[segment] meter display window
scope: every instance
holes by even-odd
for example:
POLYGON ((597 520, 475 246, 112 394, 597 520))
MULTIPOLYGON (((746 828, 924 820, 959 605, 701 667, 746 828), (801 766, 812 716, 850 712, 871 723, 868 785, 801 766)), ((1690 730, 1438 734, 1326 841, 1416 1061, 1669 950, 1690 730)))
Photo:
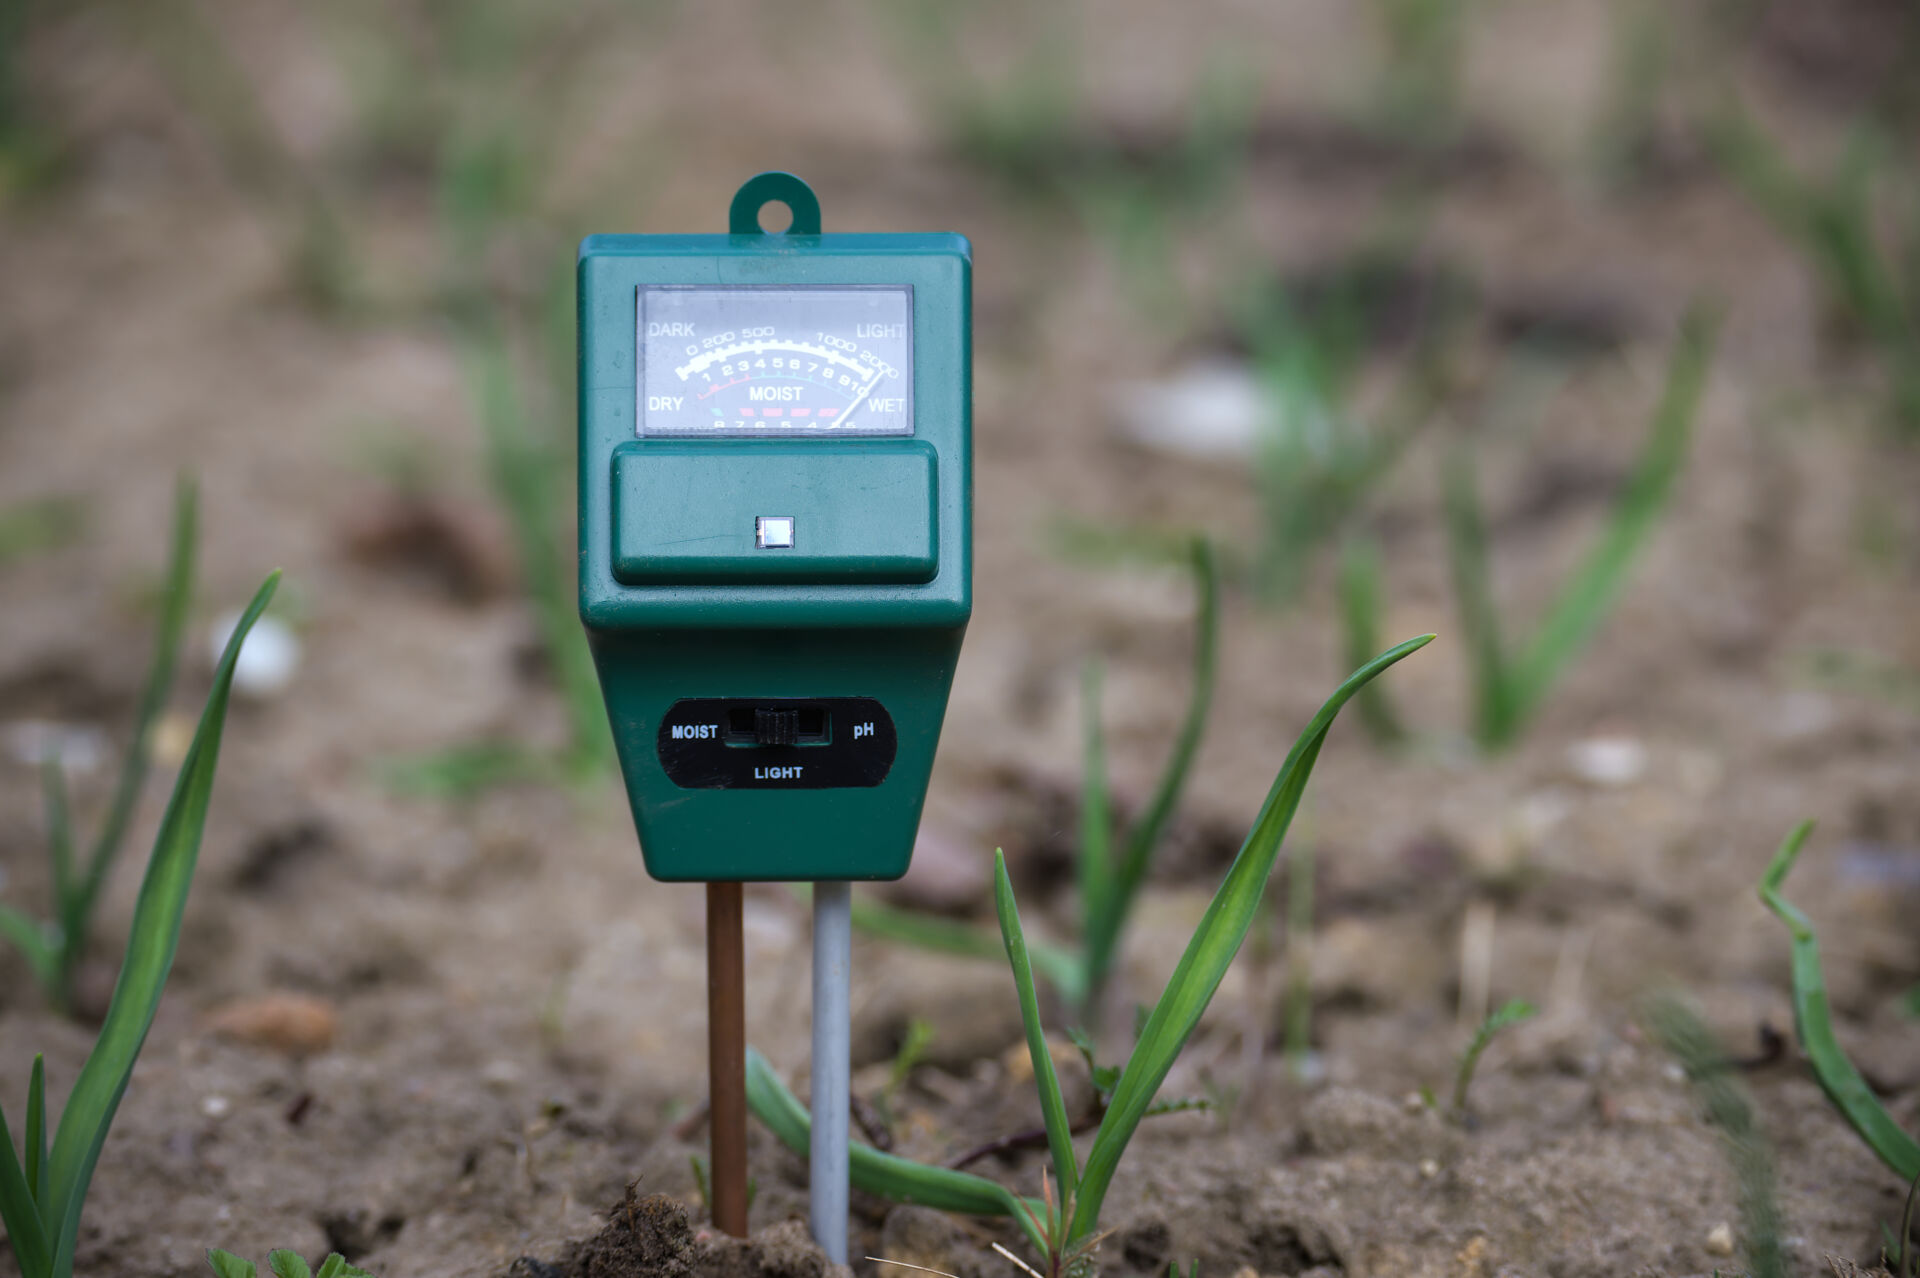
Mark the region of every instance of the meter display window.
POLYGON ((638 432, 640 436, 698 438, 907 436, 913 434, 912 289, 904 286, 766 287, 643 286, 638 289, 638 432))

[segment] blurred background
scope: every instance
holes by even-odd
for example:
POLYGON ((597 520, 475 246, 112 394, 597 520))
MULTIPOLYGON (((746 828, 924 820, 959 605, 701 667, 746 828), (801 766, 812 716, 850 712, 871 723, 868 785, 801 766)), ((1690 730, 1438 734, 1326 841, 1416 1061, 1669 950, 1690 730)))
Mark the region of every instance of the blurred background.
MULTIPOLYGON (((96 1181, 79 1273, 195 1273, 205 1246, 336 1248, 383 1275, 496 1275, 592 1234, 630 1179, 698 1206, 705 1031, 698 892, 645 878, 573 606, 573 249, 587 232, 713 232, 745 177, 780 167, 813 184, 829 231, 958 230, 974 243, 976 602, 912 876, 865 898, 884 908, 991 926, 990 851, 1003 845, 1035 931, 1072 937, 1087 717, 1102 725, 1115 813, 1137 822, 1189 717, 1203 633, 1191 538, 1209 539, 1220 589, 1211 710, 1113 968, 1102 1052, 1123 1055, 1133 1004, 1154 999, 1299 729, 1351 668, 1394 641, 1439 632, 1334 729, 1260 924, 1168 1087, 1210 1107, 1148 1124, 1110 1202, 1109 1271, 1424 1274, 1706 1272, 1737 1195, 1709 1128, 1634 1016, 1648 990, 1684 987, 1739 1057, 1775 1145, 1794 1263, 1873 1258, 1902 1195, 1793 1060, 1786 935, 1751 890, 1775 845, 1803 817, 1821 820, 1793 889, 1828 937, 1828 981, 1846 1045, 1908 1131, 1920 1126, 1920 786, 1920 9, 1906 0, 1297 0, 1280 3, 534 3, 530 0, 0 0, 0 900, 37 909, 47 890, 36 767, 61 759, 82 814, 105 807, 146 667, 176 475, 199 479, 202 560, 179 696, 152 736, 160 772, 178 763, 225 623, 269 567, 288 574, 233 718, 177 973, 96 1181), (1476 1024, 1514 997, 1539 1009, 1489 1053, 1469 1127, 1421 1119, 1476 1024)), ((1005 968, 870 935, 856 949, 856 1074, 901 1149, 935 1162, 1036 1120, 1005 968)), ((138 872, 111 883, 74 1021, 51 1012, 16 956, 0 957, 0 1092, 20 1095, 33 1050, 70 1081, 114 971, 138 872)), ((748 893, 751 1038, 791 1079, 806 1063, 806 906, 772 885, 748 893)), ((986 1234, 894 1216, 864 1201, 855 1252, 980 1266, 986 1234)), ((756 1225, 800 1207, 805 1167, 756 1132, 756 1225)), ((1032 1154, 981 1165, 1034 1191, 1032 1154)))

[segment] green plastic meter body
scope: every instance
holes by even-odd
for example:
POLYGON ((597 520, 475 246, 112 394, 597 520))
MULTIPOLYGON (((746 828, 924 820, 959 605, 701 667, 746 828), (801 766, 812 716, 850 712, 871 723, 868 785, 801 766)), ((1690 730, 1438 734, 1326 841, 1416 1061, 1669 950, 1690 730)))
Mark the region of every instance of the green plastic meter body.
POLYGON ((818 204, 799 178, 763 173, 735 196, 728 235, 592 235, 578 257, 580 604, 649 874, 670 881, 893 879, 906 872, 971 603, 970 245, 956 234, 820 234, 818 204), (769 200, 787 203, 794 221, 783 235, 761 232, 758 211, 769 200))

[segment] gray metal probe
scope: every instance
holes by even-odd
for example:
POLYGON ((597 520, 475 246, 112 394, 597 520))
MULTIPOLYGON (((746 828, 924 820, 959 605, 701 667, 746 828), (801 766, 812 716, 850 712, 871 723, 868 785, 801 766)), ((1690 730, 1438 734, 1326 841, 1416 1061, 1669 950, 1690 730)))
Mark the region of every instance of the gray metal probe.
POLYGON ((846 1264, 849 1190, 851 886, 847 881, 815 882, 812 895, 813 924, 810 1194, 810 1223, 813 1237, 834 1264, 846 1264))

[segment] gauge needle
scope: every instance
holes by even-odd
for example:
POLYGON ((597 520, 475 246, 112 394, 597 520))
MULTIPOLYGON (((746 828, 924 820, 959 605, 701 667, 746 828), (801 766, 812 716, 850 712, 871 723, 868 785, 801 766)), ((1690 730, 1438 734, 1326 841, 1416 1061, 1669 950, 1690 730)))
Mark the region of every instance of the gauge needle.
POLYGON ((839 416, 833 425, 837 428, 844 427, 847 422, 862 405, 871 391, 881 378, 877 370, 874 375, 863 386, 853 402, 839 416))

